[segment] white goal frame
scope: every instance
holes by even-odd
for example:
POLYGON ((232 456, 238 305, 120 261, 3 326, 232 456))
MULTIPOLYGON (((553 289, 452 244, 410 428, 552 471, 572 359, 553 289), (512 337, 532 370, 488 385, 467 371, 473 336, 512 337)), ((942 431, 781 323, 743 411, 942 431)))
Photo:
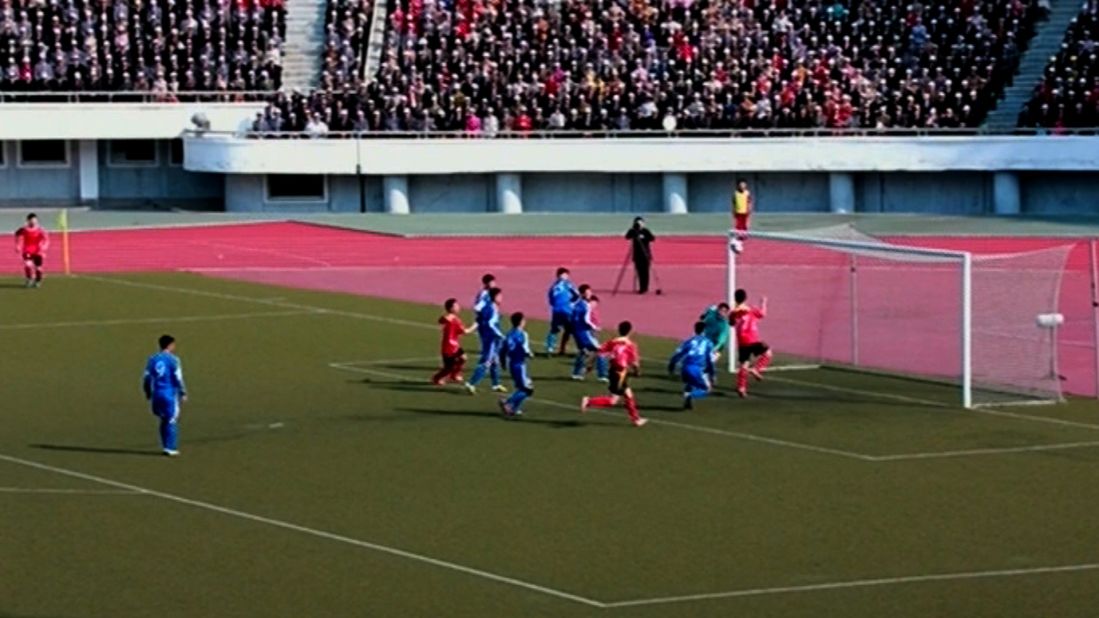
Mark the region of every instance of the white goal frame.
MULTIPOLYGON (((962 371, 961 380, 961 403, 964 408, 970 409, 975 407, 973 400, 972 351, 972 252, 901 246, 879 243, 822 238, 787 233, 761 232, 752 231, 742 243, 742 247, 750 245, 753 238, 845 250, 868 251, 879 253, 890 253, 902 256, 914 256, 953 260, 960 265, 962 303, 959 318, 961 330, 960 350, 962 371)), ((727 268, 726 301, 731 307, 735 307, 734 293, 737 288, 737 263, 738 251, 733 249, 741 235, 735 230, 729 230, 726 240, 727 268)), ((736 333, 730 335, 729 352, 727 361, 729 373, 737 371, 736 333)), ((853 349, 857 350, 857 327, 853 331, 853 349)), ((857 311, 852 311, 852 320, 857 320, 857 311)), ((851 285, 858 285, 854 278, 851 285)), ((856 257, 852 254, 852 266, 856 257)))

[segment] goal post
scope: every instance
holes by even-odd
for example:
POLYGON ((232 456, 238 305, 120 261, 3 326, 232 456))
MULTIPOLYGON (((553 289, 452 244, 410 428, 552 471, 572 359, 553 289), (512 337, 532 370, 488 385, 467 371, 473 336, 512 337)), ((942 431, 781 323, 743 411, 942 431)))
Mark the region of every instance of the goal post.
MULTIPOLYGON (((970 252, 899 245, 852 233, 845 237, 790 233, 755 232, 741 244, 732 231, 727 238, 728 294, 731 305, 736 287, 746 288, 752 300, 765 295, 771 299, 765 337, 778 353, 810 363, 948 384, 958 388, 957 400, 963 407, 1057 401, 1063 398, 1057 370, 1057 333, 1055 327, 1044 326, 1038 316, 1057 313, 1061 277, 1070 246, 1006 255, 975 255, 970 252)), ((729 369, 735 369, 735 347, 729 355, 729 369)))

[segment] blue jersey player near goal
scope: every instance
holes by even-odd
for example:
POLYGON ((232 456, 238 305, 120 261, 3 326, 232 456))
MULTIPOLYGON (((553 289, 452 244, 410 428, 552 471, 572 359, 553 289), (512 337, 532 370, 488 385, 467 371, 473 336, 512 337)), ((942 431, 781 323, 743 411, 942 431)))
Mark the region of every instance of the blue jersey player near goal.
POLYGON ((684 386, 683 396, 685 409, 692 409, 694 401, 705 397, 711 392, 715 370, 714 364, 715 346, 706 333, 707 323, 700 321, 694 325, 694 336, 682 342, 669 361, 668 372, 673 375, 677 366, 681 366, 681 376, 684 386))
POLYGON ((160 419, 159 431, 163 453, 168 456, 175 456, 179 454, 178 445, 178 420, 181 402, 185 402, 187 398, 180 360, 175 354, 175 339, 169 335, 164 335, 159 338, 159 352, 151 356, 147 361, 143 377, 143 388, 146 399, 151 403, 152 413, 160 419))

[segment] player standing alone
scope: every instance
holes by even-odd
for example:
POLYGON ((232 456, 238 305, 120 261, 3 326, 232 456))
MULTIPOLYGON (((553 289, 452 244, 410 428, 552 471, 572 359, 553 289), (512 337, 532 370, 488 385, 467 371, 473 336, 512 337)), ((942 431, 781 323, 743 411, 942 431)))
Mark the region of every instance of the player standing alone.
POLYGON ((736 305, 732 312, 732 319, 737 335, 739 369, 737 376, 737 392, 742 398, 747 396, 748 378, 749 374, 762 381, 762 375, 771 362, 773 354, 769 346, 759 338, 759 321, 767 316, 767 300, 764 296, 759 307, 753 307, 747 304, 747 292, 740 288, 734 293, 736 305), (756 360, 753 367, 752 363, 753 356, 756 360))
POLYGON ((40 287, 43 279, 43 264, 46 251, 49 245, 48 233, 39 224, 36 214, 31 213, 26 216, 26 224, 18 229, 15 233, 15 252, 20 255, 24 265, 25 287, 40 287))
POLYGON ((632 323, 623 320, 618 327, 619 336, 603 344, 599 349, 600 357, 610 357, 609 396, 585 397, 581 400, 581 413, 593 407, 600 408, 614 407, 618 404, 620 397, 624 398, 627 412, 633 425, 640 428, 649 422, 640 416, 634 395, 629 383, 629 373, 640 374, 640 357, 638 347, 630 338, 632 323))
POLYGON ((174 354, 175 340, 171 335, 162 335, 158 341, 160 351, 148 359, 143 378, 143 389, 147 400, 151 403, 152 411, 160 420, 159 432, 163 453, 168 456, 175 456, 179 454, 178 445, 178 418, 180 410, 180 403, 188 400, 183 379, 180 359, 174 354))
POLYGON ((738 179, 732 199, 732 206, 734 227, 738 238, 742 240, 747 237, 749 229, 750 218, 754 208, 754 198, 748 187, 747 181, 743 179, 738 179))
POLYGON ((462 372, 466 359, 466 355, 460 344, 460 336, 476 331, 476 325, 466 328, 459 317, 460 306, 456 299, 450 298, 445 301, 444 306, 446 314, 440 317, 438 321, 442 326, 442 342, 441 346, 442 366, 438 372, 432 377, 432 383, 438 386, 445 384, 448 379, 457 382, 463 381, 462 372))

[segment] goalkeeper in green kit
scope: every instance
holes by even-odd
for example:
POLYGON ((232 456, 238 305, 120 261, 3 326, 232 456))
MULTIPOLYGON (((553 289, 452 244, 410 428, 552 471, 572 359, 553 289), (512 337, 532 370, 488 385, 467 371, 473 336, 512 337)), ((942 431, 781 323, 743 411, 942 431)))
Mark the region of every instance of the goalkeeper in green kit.
POLYGON ((718 359, 728 344, 730 329, 729 319, 730 307, 726 302, 708 306, 699 319, 705 324, 704 336, 714 344, 714 361, 718 359))

